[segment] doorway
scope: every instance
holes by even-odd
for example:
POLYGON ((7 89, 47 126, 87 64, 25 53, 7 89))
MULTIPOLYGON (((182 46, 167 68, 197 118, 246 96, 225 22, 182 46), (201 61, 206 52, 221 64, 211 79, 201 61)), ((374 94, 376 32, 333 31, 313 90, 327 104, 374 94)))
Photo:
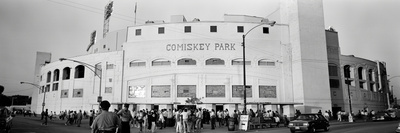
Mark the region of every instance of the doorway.
POLYGON ((332 115, 334 119, 337 119, 337 115, 336 115, 338 111, 342 111, 342 108, 340 107, 332 107, 332 115))
POLYGON ((222 112, 223 108, 223 105, 216 105, 216 111, 217 111, 221 110, 222 112))

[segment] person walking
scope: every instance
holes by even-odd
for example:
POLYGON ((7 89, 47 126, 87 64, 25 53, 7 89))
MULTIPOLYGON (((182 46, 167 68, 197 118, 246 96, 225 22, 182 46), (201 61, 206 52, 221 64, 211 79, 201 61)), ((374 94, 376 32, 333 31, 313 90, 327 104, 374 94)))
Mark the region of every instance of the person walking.
POLYGON ((124 108, 120 110, 117 114, 119 117, 120 115, 121 123, 121 129, 122 133, 130 133, 130 124, 129 126, 131 119, 132 121, 132 116, 129 110, 128 111, 129 105, 130 104, 124 104, 124 108))
POLYGON ((342 121, 341 115, 341 111, 338 111, 337 114, 338 119, 336 120, 341 121, 342 121))
POLYGON ((212 109, 210 114, 211 120, 211 130, 214 130, 216 125, 215 123, 216 119, 216 115, 214 109, 212 109))
POLYGON ((141 109, 137 115, 139 116, 137 116, 137 120, 139 125, 139 129, 141 129, 138 131, 142 132, 143 128, 144 120, 144 113, 141 109))
POLYGON ((177 110, 175 117, 176 125, 176 133, 183 133, 182 124, 182 114, 181 116, 182 111, 180 108, 178 112, 177 110))
POLYGON ((90 110, 89 117, 89 126, 91 126, 93 122, 94 116, 94 110, 90 110))
POLYGON ((200 132, 202 127, 201 126, 203 116, 203 112, 201 108, 199 108, 195 115, 196 115, 196 123, 195 121, 196 125, 195 123, 196 127, 194 128, 198 129, 196 130, 200 132))
POLYGON ((186 129, 187 131, 188 129, 188 113, 186 107, 182 113, 181 112, 182 117, 182 121, 183 133, 187 133, 186 129))
POLYGON ((118 129, 119 131, 121 128, 121 122, 117 115, 117 114, 108 111, 110 104, 107 100, 100 102, 101 114, 97 116, 94 120, 92 125, 91 126, 92 130, 91 133, 113 133, 120 132, 116 130, 118 129))
POLYGON ((156 128, 156 123, 157 119, 156 112, 152 112, 151 115, 150 114, 148 119, 151 125, 151 133, 154 133, 156 128))
POLYGON ((83 118, 83 115, 81 110, 80 109, 78 114, 77 112, 77 127, 80 127, 81 122, 83 118))
POLYGON ((47 125, 48 119, 48 109, 45 109, 47 110, 43 113, 43 117, 44 121, 42 124, 43 125, 47 125))

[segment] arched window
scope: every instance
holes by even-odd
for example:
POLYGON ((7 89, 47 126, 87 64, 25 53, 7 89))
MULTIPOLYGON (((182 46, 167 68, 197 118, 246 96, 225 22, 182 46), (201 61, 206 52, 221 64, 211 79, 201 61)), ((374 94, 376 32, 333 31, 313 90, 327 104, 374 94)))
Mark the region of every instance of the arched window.
POLYGON ((188 58, 184 58, 179 60, 178 61, 178 65, 196 65, 196 60, 195 60, 188 58))
POLYGON ((59 69, 55 69, 57 70, 54 70, 53 81, 59 81, 59 72, 60 74, 59 69))
POLYGON ((70 68, 69 67, 65 67, 63 70, 63 75, 62 79, 65 80, 71 79, 70 78, 70 68))
MULTIPOLYGON (((243 65, 243 59, 241 58, 236 59, 232 60, 232 65, 243 65)), ((246 60, 245 63, 247 65, 251 65, 251 61, 246 60)))
POLYGON ((46 82, 49 83, 51 80, 51 72, 50 70, 47 74, 47 78, 46 82))
POLYGON ((344 71, 344 77, 347 78, 351 78, 350 74, 351 72, 351 66, 350 65, 346 65, 343 67, 344 71))
POLYGON ((163 59, 159 59, 152 61, 152 66, 167 66, 171 65, 171 62, 169 60, 163 59))
POLYGON ((262 59, 258 61, 258 65, 261 66, 275 66, 275 61, 273 61, 265 59, 262 59))
POLYGON ((84 78, 85 69, 83 65, 78 65, 80 66, 75 67, 75 78, 84 78))
POLYGON ((146 66, 146 62, 145 61, 135 60, 133 61, 131 61, 129 65, 129 67, 135 67, 146 66))
POLYGON ((370 81, 374 81, 373 78, 373 71, 374 70, 370 69, 368 71, 368 80, 370 81))
POLYGON ((329 72, 329 76, 338 76, 338 74, 337 65, 335 64, 329 64, 328 67, 329 72))
POLYGON ((206 60, 206 65, 225 65, 225 64, 224 60, 217 58, 211 58, 206 60))
POLYGON ((358 70, 358 78, 361 79, 365 79, 364 76, 364 71, 363 67, 359 67, 358 70))

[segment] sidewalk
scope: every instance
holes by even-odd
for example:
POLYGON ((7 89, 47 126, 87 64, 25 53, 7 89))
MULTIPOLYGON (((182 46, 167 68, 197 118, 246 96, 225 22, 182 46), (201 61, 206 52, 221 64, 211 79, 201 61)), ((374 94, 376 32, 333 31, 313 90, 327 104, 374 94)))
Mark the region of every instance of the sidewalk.
MULTIPOLYGON (((48 119, 49 126, 52 125, 63 126, 71 128, 78 128, 88 132, 92 131, 89 125, 89 119, 83 119, 81 123, 81 127, 77 127, 76 124, 66 126, 65 124, 66 120, 59 120, 58 118, 54 119, 53 117, 53 120, 48 119)), ((214 133, 241 133, 245 132, 245 131, 242 131, 238 130, 238 127, 235 128, 235 131, 228 131, 228 127, 226 126, 219 127, 218 124, 218 122, 216 122, 217 127, 213 130, 211 130, 211 124, 203 124, 203 129, 201 129, 201 132, 214 133)), ((155 133, 176 133, 175 127, 167 127, 164 129, 156 129, 155 133)), ((286 130, 286 127, 277 127, 279 128, 274 127, 276 128, 271 128, 257 129, 247 130, 246 132, 267 132, 265 131, 276 129, 281 129, 285 128, 286 130)), ((17 117, 24 119, 29 119, 35 121, 37 121, 37 123, 41 123, 40 117, 24 117, 21 115, 17 115, 17 117)), ((131 133, 139 133, 139 128, 134 127, 132 128, 131 129, 131 133)))
POLYGON ((349 122, 348 120, 339 121, 335 120, 330 120, 330 125, 334 125, 347 124, 358 123, 373 122, 369 120, 367 121, 362 120, 364 119, 354 119, 353 122, 349 122))

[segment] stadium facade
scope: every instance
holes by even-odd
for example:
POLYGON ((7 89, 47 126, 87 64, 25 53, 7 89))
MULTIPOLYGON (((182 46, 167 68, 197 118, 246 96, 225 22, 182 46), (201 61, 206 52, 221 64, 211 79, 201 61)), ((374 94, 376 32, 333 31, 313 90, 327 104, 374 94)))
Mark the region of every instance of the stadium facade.
POLYGON ((139 109, 166 108, 178 108, 189 105, 211 109, 243 110, 244 106, 243 101, 243 64, 246 64, 246 91, 247 109, 259 109, 276 110, 285 115, 294 116, 295 109, 306 112, 349 110, 349 88, 351 96, 353 111, 367 108, 377 110, 383 110, 387 105, 387 87, 385 62, 373 61, 352 56, 341 55, 337 32, 331 28, 325 29, 322 4, 320 0, 312 1, 280 1, 280 10, 269 16, 269 20, 277 21, 275 25, 268 24, 256 26, 264 22, 265 18, 243 15, 224 15, 224 21, 201 21, 197 18, 190 22, 182 15, 171 16, 170 22, 158 21, 149 21, 142 25, 129 26, 128 28, 107 33, 105 37, 88 46, 86 55, 70 57, 63 61, 45 62, 51 58, 51 54, 38 52, 35 79, 41 89, 33 93, 32 110, 37 112, 41 111, 43 99, 45 96, 45 106, 49 111, 80 110, 98 109, 98 97, 111 102, 113 109, 121 108, 124 103, 132 104, 131 108, 139 109), (257 27, 246 35, 246 57, 243 63, 242 42, 242 36, 254 26, 257 27), (185 102, 189 98, 199 98, 201 102, 193 105, 185 102))

